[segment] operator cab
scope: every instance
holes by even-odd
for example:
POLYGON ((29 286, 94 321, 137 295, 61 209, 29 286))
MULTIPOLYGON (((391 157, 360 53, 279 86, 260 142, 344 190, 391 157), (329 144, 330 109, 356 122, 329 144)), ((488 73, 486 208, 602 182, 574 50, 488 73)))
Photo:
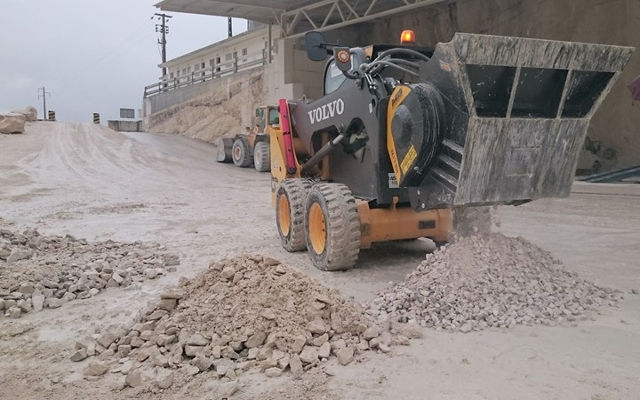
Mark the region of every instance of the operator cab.
MULTIPOLYGON (((349 72, 359 71, 360 65, 369 62, 377 57, 379 53, 396 48, 408 48, 419 52, 430 58, 433 53, 433 49, 411 45, 404 44, 402 45, 373 45, 362 48, 355 48, 351 49, 351 59, 352 67, 349 72)), ((327 95, 337 91, 348 78, 338 66, 333 55, 326 64, 324 75, 324 88, 323 95, 327 95)), ((399 81, 407 81, 411 78, 400 71, 389 69, 384 72, 383 76, 393 78, 399 81)), ((410 60, 414 58, 404 55, 398 55, 397 58, 402 58, 410 60)))
MULTIPOLYGON (((343 72, 338 66, 336 62, 335 57, 331 57, 325 68, 324 89, 324 95, 327 95, 336 91, 348 79, 343 72)), ((352 66, 351 71, 357 71, 362 63, 365 62, 365 57, 363 52, 354 51, 351 55, 352 66)))
POLYGON ((266 133, 269 127, 275 128, 279 127, 279 111, 277 107, 271 106, 263 106, 256 109, 256 115, 255 122, 258 132, 262 133, 266 133))

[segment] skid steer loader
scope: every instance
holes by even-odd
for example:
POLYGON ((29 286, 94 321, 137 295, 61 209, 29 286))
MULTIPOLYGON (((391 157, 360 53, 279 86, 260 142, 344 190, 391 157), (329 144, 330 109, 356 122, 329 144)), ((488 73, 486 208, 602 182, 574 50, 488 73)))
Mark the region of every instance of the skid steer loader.
MULTIPOLYGON (((283 247, 289 251, 307 250, 315 267, 324 270, 342 270, 354 267, 360 251, 378 242, 426 237, 442 243, 450 238, 455 211, 490 205, 517 205, 540 198, 569 196, 578 158, 591 118, 631 57, 633 49, 624 47, 457 33, 450 42, 438 44, 433 51, 411 45, 348 48, 326 43, 320 32, 310 32, 305 38, 308 55, 313 61, 322 61, 331 55, 325 69, 324 96, 317 100, 279 100, 279 127, 270 135, 272 186, 277 228, 283 247)), ((413 32, 404 32, 402 36, 412 42, 413 32)))
POLYGON ((243 168, 253 166, 259 172, 270 172, 270 147, 269 138, 274 126, 277 126, 279 116, 277 107, 267 106, 263 106, 256 109, 256 125, 254 129, 247 132, 230 137, 219 138, 216 144, 217 148, 217 161, 221 163, 228 163, 232 162, 237 166, 243 168))

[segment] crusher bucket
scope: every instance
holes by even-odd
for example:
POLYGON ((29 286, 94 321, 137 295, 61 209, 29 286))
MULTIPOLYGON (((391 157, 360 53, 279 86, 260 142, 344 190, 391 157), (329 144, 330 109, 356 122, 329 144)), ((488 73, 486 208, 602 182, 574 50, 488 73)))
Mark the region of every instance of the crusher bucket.
POLYGON ((517 204, 540 198, 568 196, 573 182, 578 159, 592 117, 628 62, 634 49, 625 47, 470 34, 456 34, 450 43, 438 44, 431 60, 420 70, 421 79, 433 85, 442 98, 443 108, 439 123, 442 139, 439 150, 428 168, 417 172, 424 174, 418 185, 410 185, 409 192, 413 206, 421 209, 502 204, 517 204))

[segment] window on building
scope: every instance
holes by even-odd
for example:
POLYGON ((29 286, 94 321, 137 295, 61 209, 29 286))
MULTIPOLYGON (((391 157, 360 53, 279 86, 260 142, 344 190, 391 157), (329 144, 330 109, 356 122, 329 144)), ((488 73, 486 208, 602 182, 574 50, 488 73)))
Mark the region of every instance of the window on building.
POLYGON ((209 62, 209 66, 212 67, 215 65, 215 61, 214 59, 210 59, 209 62))
POLYGON ((243 49, 242 50, 242 55, 245 56, 248 54, 248 50, 249 49, 245 48, 243 49))
POLYGON ((169 75, 169 78, 172 79, 174 78, 174 74, 172 71, 169 75))
POLYGON ((216 58, 216 64, 220 64, 221 63, 221 59, 218 55, 216 58))
POLYGON ((201 68, 204 69, 205 67, 205 62, 202 62, 201 64, 201 68))

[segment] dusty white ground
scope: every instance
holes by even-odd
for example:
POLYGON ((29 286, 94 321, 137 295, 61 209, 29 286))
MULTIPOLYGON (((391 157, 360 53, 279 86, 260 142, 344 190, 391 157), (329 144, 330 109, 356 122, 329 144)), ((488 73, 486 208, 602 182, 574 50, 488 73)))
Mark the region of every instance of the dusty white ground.
MULTIPOLYGON (((212 146, 178 136, 116 133, 104 128, 81 124, 31 123, 25 135, 0 135, 0 216, 23 227, 34 227, 49 234, 69 234, 90 239, 159 241, 181 255, 182 263, 175 274, 133 290, 111 289, 99 296, 12 321, 0 316, 0 398, 103 398, 126 397, 126 392, 113 394, 109 378, 94 382, 84 382, 81 372, 85 364, 68 361, 75 340, 130 317, 165 286, 205 268, 210 261, 241 253, 261 253, 281 260, 364 302, 392 280, 399 280, 423 259, 428 243, 385 244, 362 254, 359 268, 346 273, 320 273, 312 268, 304 253, 289 254, 281 250, 274 227, 269 175, 216 163, 212 146)), ((638 399, 640 391, 640 296, 631 294, 632 289, 640 290, 640 186, 576 185, 570 199, 541 201, 520 207, 501 210, 503 233, 521 235, 552 252, 570 268, 593 282, 625 291, 627 296, 620 309, 608 311, 574 327, 523 327, 466 334, 456 334, 425 330, 425 336, 408 347, 396 348, 393 355, 369 355, 369 361, 330 369, 334 375, 323 386, 301 391, 299 397, 358 399, 638 399)), ((239 398, 272 398, 262 394, 271 389, 301 386, 285 377, 277 379, 249 376, 241 378, 239 398)), ((183 395, 192 398, 215 399, 217 394, 203 382, 183 395)))

